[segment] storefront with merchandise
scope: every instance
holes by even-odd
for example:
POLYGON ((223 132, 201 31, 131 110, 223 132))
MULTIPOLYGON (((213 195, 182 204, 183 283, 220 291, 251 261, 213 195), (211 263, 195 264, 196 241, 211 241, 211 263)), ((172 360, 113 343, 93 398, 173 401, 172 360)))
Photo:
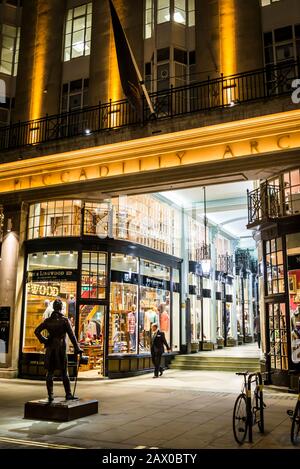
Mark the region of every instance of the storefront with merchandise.
MULTIPOLYGON (((151 325, 157 322, 171 346, 172 354, 166 356, 167 360, 180 351, 180 312, 181 296, 180 285, 181 259, 175 255, 178 248, 172 229, 180 236, 180 226, 176 226, 176 212, 171 208, 147 196, 141 196, 138 200, 134 197, 112 199, 99 204, 75 200, 63 200, 30 204, 27 230, 23 317, 20 356, 20 376, 33 378, 44 375, 44 356, 43 347, 34 335, 34 330, 40 322, 52 313, 51 303, 59 296, 63 303, 63 312, 70 320, 84 353, 89 356, 89 363, 82 372, 94 370, 94 376, 120 377, 144 372, 152 368, 150 353, 151 325), (143 217, 154 222, 143 226, 143 217)), ((70 373, 74 373, 73 346, 68 342, 70 373)))
POLYGON ((262 318, 262 339, 265 358, 262 362, 263 369, 271 372, 270 381, 275 384, 297 388, 297 377, 288 373, 293 370, 300 374, 300 347, 298 314, 300 314, 300 247, 299 216, 300 172, 299 167, 289 171, 282 172, 275 177, 262 183, 258 189, 248 196, 251 204, 259 191, 261 199, 260 208, 253 203, 251 212, 252 220, 248 227, 256 229, 256 238, 259 250, 259 277, 258 281, 259 295, 259 305, 262 318))

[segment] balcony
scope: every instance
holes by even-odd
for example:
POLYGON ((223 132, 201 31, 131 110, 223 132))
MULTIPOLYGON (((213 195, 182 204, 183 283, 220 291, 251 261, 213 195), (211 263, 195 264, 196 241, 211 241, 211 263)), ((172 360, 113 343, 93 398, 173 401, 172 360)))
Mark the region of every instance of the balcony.
POLYGON ((248 193, 248 223, 247 227, 252 228, 263 223, 269 222, 283 216, 281 200, 280 188, 281 187, 269 184, 266 180, 266 182, 262 183, 259 188, 252 191, 248 193))
POLYGON ((13 123, 8 126, 0 128, 0 151, 11 150, 65 139, 69 139, 97 134, 112 130, 134 126, 146 126, 149 122, 173 118, 199 112, 230 108, 243 103, 248 103, 292 94, 292 81, 300 76, 300 60, 279 66, 269 66, 265 68, 225 77, 223 76, 217 79, 200 82, 185 86, 167 89, 150 95, 156 115, 151 115, 145 99, 143 105, 143 114, 140 118, 126 99, 117 102, 101 103, 95 106, 86 107, 82 110, 48 116, 32 121, 13 123))

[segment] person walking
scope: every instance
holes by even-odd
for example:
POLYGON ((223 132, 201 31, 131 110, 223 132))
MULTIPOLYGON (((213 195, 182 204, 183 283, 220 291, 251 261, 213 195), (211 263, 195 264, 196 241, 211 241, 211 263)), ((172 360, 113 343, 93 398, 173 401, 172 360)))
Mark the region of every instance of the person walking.
POLYGON ((74 398, 71 392, 70 381, 68 373, 67 348, 66 338, 67 334, 74 347, 74 353, 81 355, 83 353, 75 336, 70 321, 63 313, 63 304, 60 299, 56 299, 53 303, 53 311, 50 317, 46 319, 36 328, 34 332, 40 343, 44 344, 46 349, 45 356, 45 369, 47 370, 46 383, 48 394, 48 401, 51 402, 54 400, 53 389, 53 377, 56 370, 60 371, 65 391, 66 400, 70 400, 74 398), (48 337, 45 337, 42 333, 42 331, 48 331, 48 337))
POLYGON ((258 316, 257 315, 254 319, 254 331, 256 335, 256 339, 258 344, 258 348, 260 348, 261 342, 260 322, 260 317, 258 316))
POLYGON ((152 326, 151 349, 151 353, 152 361, 154 365, 155 369, 154 370, 154 374, 153 378, 157 378, 163 374, 163 369, 161 365, 161 358, 164 351, 164 345, 169 353, 171 350, 166 340, 164 332, 160 331, 157 324, 155 322, 152 326))

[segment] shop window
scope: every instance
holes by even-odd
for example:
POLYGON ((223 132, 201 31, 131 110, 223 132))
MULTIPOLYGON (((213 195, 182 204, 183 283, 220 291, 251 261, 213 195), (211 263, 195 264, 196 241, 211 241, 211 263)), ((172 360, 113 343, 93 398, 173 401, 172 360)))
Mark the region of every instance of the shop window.
POLYGON ((287 236, 288 269, 289 304, 290 314, 291 351, 291 359, 293 363, 300 364, 300 233, 294 233, 287 236))
POLYGON ((101 252, 82 252, 82 262, 81 285, 81 299, 106 299, 107 268, 107 263, 106 254, 101 252))
MULTIPOLYGON (((34 330, 40 323, 51 315, 53 310, 52 304, 55 299, 60 298, 63 303, 63 314, 67 316, 70 320, 73 328, 75 328, 77 279, 78 257, 77 253, 73 252, 58 251, 54 252, 33 253, 28 255, 25 306, 25 314, 23 344, 23 352, 44 352, 44 347, 34 335, 34 330)), ((72 354, 72 344, 68 342, 68 350, 72 354)))
POLYGON ((296 169, 291 171, 284 173, 284 185, 285 207, 285 213, 288 215, 300 214, 300 169, 296 169))
POLYGON ((180 271, 177 269, 173 269, 172 274, 172 342, 171 346, 173 351, 179 351, 180 347, 180 271))
POLYGON ((266 256, 267 278, 267 294, 270 295, 282 293, 285 291, 284 284, 284 270, 283 257, 282 242, 282 238, 275 238, 266 242, 266 256))
POLYGON ((44 202, 31 205, 29 210, 28 231, 28 239, 35 239, 49 237, 57 237, 78 236, 80 235, 81 221, 81 201, 74 201, 68 200, 66 201, 56 201, 44 202))
POLYGON ((138 258, 132 256, 114 253, 111 258, 111 276, 110 299, 110 313, 109 336, 109 354, 132 353, 137 353, 137 323, 138 319, 137 315, 138 307, 138 277, 139 265, 138 258))
POLYGON ((200 298, 196 295, 191 295, 189 296, 190 300, 190 304, 191 326, 191 342, 194 343, 199 343, 201 340, 201 302, 200 298))
POLYGON ((64 61, 66 62, 78 57, 90 55, 91 43, 92 8, 92 3, 88 3, 68 10, 65 26, 64 51, 64 61))
POLYGON ((109 226, 111 221, 112 209, 110 203, 101 203, 101 204, 86 202, 84 205, 84 235, 95 235, 101 237, 105 237, 109 236, 109 226))
POLYGON ((150 352, 151 336, 151 327, 154 323, 158 324, 160 330, 164 332, 168 343, 170 342, 170 313, 170 269, 162 265, 146 261, 141 259, 140 268, 141 279, 140 298, 139 323, 139 352, 150 352))
POLYGON ((269 340, 270 346, 270 363, 272 369, 287 370, 288 368, 288 353, 287 346, 286 311, 286 307, 284 303, 277 303, 273 304, 269 304, 268 307, 269 340))
POLYGON ((17 76, 18 64, 19 53, 20 41, 20 28, 18 27, 4 24, 2 25, 1 40, 2 41, 1 48, 1 54, 0 73, 3 73, 7 75, 13 76, 17 76))

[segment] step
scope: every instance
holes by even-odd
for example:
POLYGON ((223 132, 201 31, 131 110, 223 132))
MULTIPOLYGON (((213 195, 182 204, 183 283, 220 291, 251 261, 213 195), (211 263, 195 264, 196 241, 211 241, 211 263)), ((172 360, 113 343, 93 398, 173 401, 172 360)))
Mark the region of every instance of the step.
POLYGON ((175 364, 171 364, 170 367, 171 369, 190 370, 192 371, 195 370, 220 371, 226 371, 241 372, 246 371, 253 372, 261 370, 259 366, 248 367, 242 366, 234 366, 230 365, 226 366, 210 365, 211 366, 203 365, 191 365, 175 364))
POLYGON ((232 359, 226 360, 220 360, 216 359, 210 360, 202 360, 204 359, 195 360, 187 358, 183 359, 177 359, 177 357, 174 361, 175 363, 184 364, 214 364, 233 364, 246 366, 247 365, 252 366, 250 365, 255 365, 259 364, 259 359, 251 360, 230 360, 232 359))

